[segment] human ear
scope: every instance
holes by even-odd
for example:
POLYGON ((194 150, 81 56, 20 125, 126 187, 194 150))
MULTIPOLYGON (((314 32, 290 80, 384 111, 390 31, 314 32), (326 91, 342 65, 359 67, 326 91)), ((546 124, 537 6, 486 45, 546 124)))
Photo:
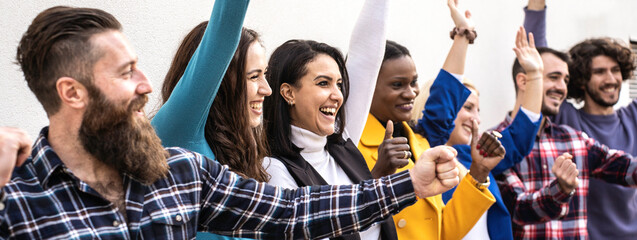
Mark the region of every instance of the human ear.
POLYGON ((527 79, 526 74, 525 74, 521 72, 517 74, 515 80, 517 87, 520 91, 524 92, 526 88, 526 81, 527 79))
POLYGON ((284 99, 290 106, 294 105, 295 99, 295 94, 291 85, 287 83, 282 83, 280 89, 280 93, 281 95, 284 99))
POLYGON ((88 92, 85 86, 74 79, 69 77, 60 77, 56 82, 56 90, 61 100, 61 103, 75 109, 84 108, 88 103, 88 92))

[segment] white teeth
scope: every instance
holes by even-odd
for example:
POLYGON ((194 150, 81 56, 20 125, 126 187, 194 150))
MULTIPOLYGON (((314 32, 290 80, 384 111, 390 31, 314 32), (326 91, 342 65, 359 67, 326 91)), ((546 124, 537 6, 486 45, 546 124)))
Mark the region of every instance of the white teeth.
POLYGON ((321 112, 330 113, 333 115, 335 112, 336 114, 336 108, 324 107, 323 107, 319 109, 321 112))
POLYGON ((602 90, 607 93, 611 93, 615 92, 616 88, 612 87, 610 88, 606 88, 602 90))

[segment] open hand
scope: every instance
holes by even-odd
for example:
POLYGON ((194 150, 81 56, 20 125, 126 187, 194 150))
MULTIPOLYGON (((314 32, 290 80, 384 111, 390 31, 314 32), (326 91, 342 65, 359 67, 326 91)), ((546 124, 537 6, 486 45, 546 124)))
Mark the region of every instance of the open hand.
POLYGON ((416 195, 420 198, 424 198, 437 195, 449 190, 458 184, 459 182, 457 163, 456 158, 457 152, 454 148, 447 146, 436 146, 438 147, 431 148, 422 153, 416 162, 414 168, 409 170, 416 195))
POLYGON ((513 49, 520 64, 527 74, 527 75, 538 74, 542 75, 543 69, 543 64, 542 59, 540 55, 535 46, 535 41, 532 33, 529 32, 528 41, 526 31, 524 27, 520 27, 517 33, 516 38, 515 48, 513 49))
POLYGON ((30 154, 32 141, 24 131, 16 128, 6 127, 0 127, 0 188, 5 186, 10 180, 14 168, 23 164, 30 154))
POLYGON ((474 29, 475 25, 471 18, 471 14, 469 10, 465 11, 464 14, 458 9, 458 0, 447 0, 447 4, 450 10, 451 16, 453 20, 456 27, 461 28, 470 29, 474 29))
POLYGON ((577 177, 579 173, 576 164, 572 160, 572 156, 568 153, 564 153, 556 159, 552 168, 552 172, 556 175, 560 189, 564 193, 569 194, 578 186, 578 182, 577 177))
POLYGON ((388 120, 384 138, 384 140, 378 148, 378 159, 371 172, 373 177, 377 178, 395 173, 397 169, 404 167, 408 164, 412 154, 406 137, 400 137, 392 138, 393 130, 393 121, 388 120))

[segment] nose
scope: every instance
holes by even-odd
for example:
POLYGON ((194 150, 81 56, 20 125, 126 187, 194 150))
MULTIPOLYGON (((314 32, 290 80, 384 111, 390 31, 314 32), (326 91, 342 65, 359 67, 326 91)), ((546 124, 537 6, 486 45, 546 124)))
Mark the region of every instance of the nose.
POLYGON ((338 102, 341 103, 343 99, 343 94, 341 90, 338 86, 334 86, 332 89, 330 96, 330 99, 338 102))
POLYGON ((136 71, 134 75, 136 79, 135 79, 138 83, 136 90, 136 93, 142 95, 147 94, 152 92, 152 85, 151 83, 145 75, 140 69, 136 69, 136 71))
POLYGON ((419 90, 417 87, 413 87, 409 86, 408 88, 403 91, 402 96, 405 98, 410 99, 414 99, 418 96, 419 92, 419 90))
POLYGON ((259 81, 259 86, 258 93, 265 96, 269 96, 272 94, 272 90, 269 85, 266 79, 264 78, 259 81))

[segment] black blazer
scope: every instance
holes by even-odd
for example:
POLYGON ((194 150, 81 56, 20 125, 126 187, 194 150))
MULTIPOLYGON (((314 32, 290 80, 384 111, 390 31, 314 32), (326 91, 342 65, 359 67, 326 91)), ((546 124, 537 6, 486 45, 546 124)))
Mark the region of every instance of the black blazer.
MULTIPOLYGON (((327 147, 329 153, 350 179, 353 183, 358 183, 364 180, 372 179, 372 175, 368 168, 364 158, 351 139, 345 140, 340 138, 337 140, 328 140, 327 147)), ((298 186, 306 186, 329 185, 314 168, 299 154, 294 157, 274 156, 278 159, 283 162, 287 169, 294 179, 298 186)), ((380 235, 382 240, 397 240, 397 234, 393 220, 389 217, 381 222, 381 233, 380 235)), ((349 240, 360 240, 359 233, 354 233, 330 239, 349 240)))

